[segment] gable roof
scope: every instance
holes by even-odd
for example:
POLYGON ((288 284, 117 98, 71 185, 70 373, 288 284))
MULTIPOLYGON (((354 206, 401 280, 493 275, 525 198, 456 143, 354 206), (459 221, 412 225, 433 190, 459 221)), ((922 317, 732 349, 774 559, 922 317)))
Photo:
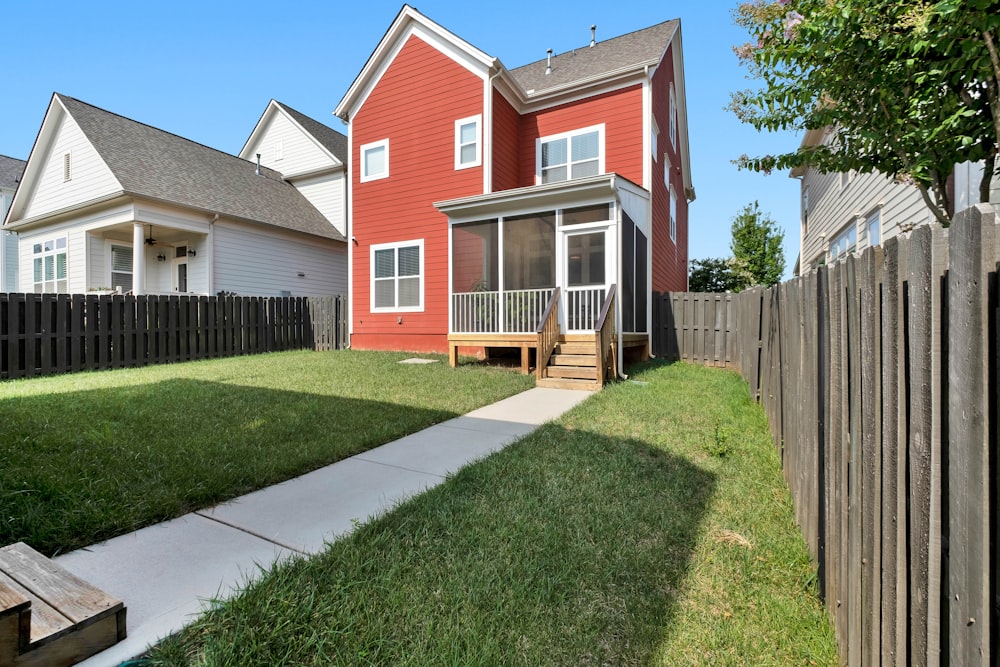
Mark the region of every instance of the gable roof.
POLYGON ((16 189, 25 169, 27 162, 22 160, 2 155, 0 155, 0 187, 12 189, 16 189))
POLYGON ((295 120, 325 148, 345 165, 348 157, 348 143, 347 136, 301 113, 282 103, 275 100, 276 104, 295 120))
POLYGON ((239 153, 239 157, 250 161, 253 156, 247 153, 249 148, 264 130, 268 120, 276 113, 283 113, 295 124, 314 140, 316 144, 332 158, 341 165, 346 165, 348 157, 348 139, 345 135, 294 109, 285 104, 272 99, 269 103, 254 129, 239 153))
POLYGON ((527 98, 550 89, 566 87, 658 64, 663 57, 679 25, 679 21, 674 19, 630 33, 559 54, 553 54, 550 74, 545 73, 548 66, 547 58, 510 70, 510 74, 527 98))
POLYGON ((167 132, 115 114, 64 95, 54 94, 53 103, 58 103, 73 119, 111 171, 125 194, 197 209, 240 220, 278 227, 341 241, 346 240, 312 204, 277 172, 262 168, 259 177, 253 163, 167 132))

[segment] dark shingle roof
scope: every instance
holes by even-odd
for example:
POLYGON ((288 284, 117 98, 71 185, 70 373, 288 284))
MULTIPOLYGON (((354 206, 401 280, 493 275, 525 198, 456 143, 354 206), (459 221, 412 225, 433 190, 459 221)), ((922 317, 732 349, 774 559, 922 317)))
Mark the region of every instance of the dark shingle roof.
POLYGON ((552 54, 552 72, 546 76, 547 58, 510 71, 514 78, 528 96, 547 90, 631 67, 658 63, 680 23, 675 19, 598 43, 591 47, 587 45, 559 54, 552 54))
POLYGON ((0 187, 11 188, 16 188, 20 180, 26 166, 26 162, 18 159, 0 155, 0 187))
POLYGON ((308 132, 339 160, 346 165, 348 153, 348 139, 345 135, 301 113, 282 103, 275 100, 278 105, 291 116, 308 132))
POLYGON ((106 163, 126 193, 195 208, 233 218, 261 223, 342 241, 346 240, 312 204, 277 172, 263 168, 259 177, 253 163, 62 95, 56 95, 106 163))

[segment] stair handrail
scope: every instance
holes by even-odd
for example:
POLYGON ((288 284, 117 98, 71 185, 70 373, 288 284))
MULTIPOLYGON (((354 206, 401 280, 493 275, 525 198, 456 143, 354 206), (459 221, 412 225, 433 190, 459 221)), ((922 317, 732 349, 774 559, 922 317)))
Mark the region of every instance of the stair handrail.
POLYGON ((560 287, 556 286, 537 327, 536 377, 541 380, 544 376, 544 370, 547 366, 553 351, 558 342, 560 331, 558 321, 558 310, 557 306, 560 295, 560 287))
POLYGON ((616 297, 616 285, 612 283, 606 296, 594 331, 595 337, 597 368, 597 385, 602 387, 608 372, 609 357, 613 365, 612 367, 617 372, 617 349, 615 331, 614 302, 616 297))

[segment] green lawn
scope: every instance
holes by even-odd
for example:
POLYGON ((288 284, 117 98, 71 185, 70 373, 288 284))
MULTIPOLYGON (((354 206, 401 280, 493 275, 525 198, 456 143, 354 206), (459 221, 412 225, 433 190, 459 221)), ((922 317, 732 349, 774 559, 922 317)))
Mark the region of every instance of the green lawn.
POLYGON ((414 355, 349 351, 325 352, 305 351, 0 382, 0 545, 22 540, 48 555, 80 547, 249 492, 344 458, 529 388, 534 380, 509 370, 473 365, 450 369, 444 356, 431 365, 403 365, 396 362, 414 355))
POLYGON ((454 475, 442 485, 366 525, 313 559, 299 559, 271 568, 262 579, 153 650, 153 664, 222 666, 287 665, 837 665, 835 641, 819 600, 805 547, 793 522, 791 504, 761 409, 750 401, 741 379, 728 372, 678 364, 633 369, 632 381, 612 385, 566 415, 505 450, 454 475))

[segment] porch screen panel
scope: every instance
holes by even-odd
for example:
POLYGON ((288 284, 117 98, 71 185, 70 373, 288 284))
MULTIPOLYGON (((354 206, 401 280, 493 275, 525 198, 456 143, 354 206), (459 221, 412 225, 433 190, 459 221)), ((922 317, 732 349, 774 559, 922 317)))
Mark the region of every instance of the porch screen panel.
POLYGON ((548 289, 555 287, 556 268, 555 263, 556 248, 555 231, 555 211, 506 218, 504 222, 503 260, 504 272, 504 290, 548 289))
POLYGON ((636 253, 636 226, 629 216, 622 212, 622 246, 621 250, 622 272, 622 283, 620 291, 620 295, 622 314, 622 329, 627 332, 634 331, 635 318, 636 265, 635 261, 636 253))
POLYGON ((452 332, 495 332, 499 330, 499 222, 495 219, 452 226, 452 332))

